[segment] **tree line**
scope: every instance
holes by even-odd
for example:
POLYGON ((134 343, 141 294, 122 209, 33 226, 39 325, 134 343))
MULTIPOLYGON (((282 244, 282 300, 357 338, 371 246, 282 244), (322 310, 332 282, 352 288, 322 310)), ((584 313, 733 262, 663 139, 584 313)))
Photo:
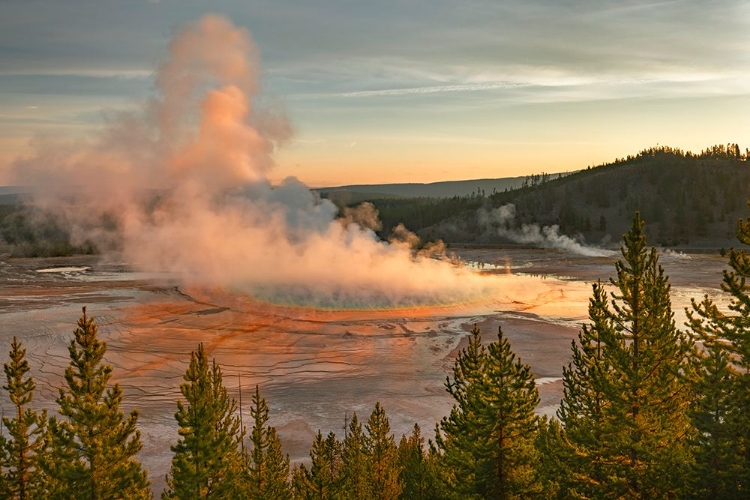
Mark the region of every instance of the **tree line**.
POLYGON ((719 247, 734 237, 734 221, 742 216, 746 199, 743 189, 750 181, 750 170, 747 166, 748 153, 741 153, 738 144, 709 146, 697 154, 666 146, 647 148, 634 155, 564 175, 541 174, 529 176, 520 188, 472 196, 441 198, 369 199, 379 211, 383 226, 379 234, 385 239, 397 224, 402 223, 425 240, 441 239, 447 243, 504 243, 502 237, 484 230, 475 214, 479 208, 490 210, 512 202, 516 208, 516 218, 507 229, 518 229, 525 224, 558 225, 563 233, 572 236, 580 234, 592 242, 608 237, 614 240, 628 230, 632 214, 639 210, 649 221, 649 238, 663 247, 709 242, 719 247))
MULTIPOLYGON (((539 417, 534 411, 540 400, 530 367, 517 358, 501 329, 495 341, 483 343, 480 329, 473 327, 467 347, 461 351, 444 386, 455 402, 449 414, 436 424, 433 438, 426 441, 418 425, 397 443, 384 408, 378 402, 366 422, 354 414, 342 438, 318 431, 311 448, 309 465, 291 466, 273 426, 269 425, 269 408, 257 385, 252 400, 250 433, 243 427, 237 405, 223 384, 221 366, 209 360, 202 344, 191 354, 175 416, 179 432, 162 499, 250 498, 257 499, 736 499, 750 497, 750 285, 750 256, 745 249, 725 251, 729 268, 723 273, 722 289, 732 297, 727 311, 721 311, 709 296, 693 303, 686 331, 676 327, 671 306, 669 281, 658 261, 657 250, 647 247, 643 221, 637 213, 624 239, 609 293, 601 281, 593 285, 588 320, 572 343, 572 360, 563 370, 564 393, 556 418, 539 417)), ((153 498, 147 473, 135 457, 142 446, 136 410, 127 415, 120 409, 122 389, 108 383, 113 369, 103 361, 107 343, 98 340, 96 323, 84 310, 68 348, 70 360, 57 401, 56 416, 30 409, 35 387, 21 343, 15 337, 4 367, 13 414, 2 419, 6 430, 0 442, 0 498, 73 498, 114 499, 153 498)), ((739 242, 750 246, 750 218, 739 223, 739 242)))

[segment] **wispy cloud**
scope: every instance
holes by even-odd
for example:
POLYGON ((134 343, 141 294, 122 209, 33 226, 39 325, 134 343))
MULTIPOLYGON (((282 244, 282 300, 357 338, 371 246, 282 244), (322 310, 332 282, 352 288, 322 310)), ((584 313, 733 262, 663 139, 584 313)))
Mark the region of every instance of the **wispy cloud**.
POLYGON ((604 4, 602 8, 598 9, 592 9, 588 15, 591 17, 610 16, 616 16, 628 13, 641 13, 661 9, 666 9, 681 4, 687 3, 686 0, 666 0, 648 3, 628 5, 630 4, 612 4, 610 5, 604 4))
POLYGON ((338 94, 343 97, 361 97, 392 96, 429 94, 448 92, 467 92, 518 88, 532 86, 528 84, 510 82, 497 82, 493 83, 479 83, 431 86, 404 88, 400 88, 347 92, 338 94))
POLYGON ((673 86, 690 86, 689 91, 696 92, 695 86, 708 84, 703 93, 714 94, 735 94, 738 90, 730 83, 746 78, 746 74, 725 75, 702 73, 663 73, 638 77, 614 75, 608 77, 586 76, 565 76, 560 78, 531 76, 527 79, 518 79, 514 81, 488 81, 472 83, 390 88, 343 92, 333 94, 339 97, 352 98, 401 96, 484 91, 527 89, 533 93, 525 96, 533 100, 542 98, 550 92, 554 92, 553 97, 560 98, 559 92, 586 92, 584 100, 593 100, 619 96, 628 97, 664 92, 660 87, 666 86, 677 95, 679 91, 673 86))
POLYGON ((119 69, 97 68, 6 68, 0 69, 0 76, 29 76, 34 77, 38 76, 55 77, 78 77, 101 78, 112 78, 143 79, 152 78, 154 73, 153 69, 119 69))

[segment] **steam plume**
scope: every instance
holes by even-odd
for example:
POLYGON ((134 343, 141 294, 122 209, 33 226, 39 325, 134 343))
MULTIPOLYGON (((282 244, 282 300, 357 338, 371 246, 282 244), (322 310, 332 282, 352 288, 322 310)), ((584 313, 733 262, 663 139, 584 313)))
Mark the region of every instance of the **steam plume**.
POLYGON ((489 211, 481 208, 478 212, 479 225, 488 230, 494 231, 500 236, 518 243, 534 245, 543 248, 553 248, 580 255, 597 257, 615 255, 612 251, 596 247, 585 245, 559 232, 559 225, 545 226, 541 227, 536 224, 523 224, 520 229, 510 229, 516 214, 515 205, 507 204, 489 211))
POLYGON ((178 273, 186 283, 245 291, 276 300, 306 301, 333 306, 345 304, 358 306, 442 302, 476 297, 497 286, 497 282, 447 263, 413 254, 406 243, 379 242, 372 229, 377 227, 371 206, 347 213, 345 219, 335 220, 337 209, 331 202, 317 198, 302 182, 290 177, 274 188, 266 178, 276 148, 292 131, 282 114, 258 107, 258 53, 248 33, 221 16, 209 15, 184 28, 170 43, 168 56, 155 75, 156 95, 139 110, 115 117, 94 140, 76 144, 41 144, 35 156, 15 162, 16 183, 36 186, 39 203, 52 207, 71 228, 76 239, 92 239, 101 249, 117 248, 129 263, 142 270, 166 270, 178 273))

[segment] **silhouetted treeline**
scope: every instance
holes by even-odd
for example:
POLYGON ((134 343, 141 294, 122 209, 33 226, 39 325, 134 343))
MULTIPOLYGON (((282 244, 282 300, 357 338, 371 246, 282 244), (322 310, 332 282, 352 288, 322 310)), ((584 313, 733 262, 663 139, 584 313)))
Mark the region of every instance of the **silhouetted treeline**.
POLYGON ((46 257, 79 254, 88 254, 95 253, 96 249, 92 242, 88 241, 76 245, 72 242, 70 233, 64 226, 56 215, 50 211, 19 203, 4 205, 0 205, 0 254, 6 252, 10 253, 15 257, 46 257))

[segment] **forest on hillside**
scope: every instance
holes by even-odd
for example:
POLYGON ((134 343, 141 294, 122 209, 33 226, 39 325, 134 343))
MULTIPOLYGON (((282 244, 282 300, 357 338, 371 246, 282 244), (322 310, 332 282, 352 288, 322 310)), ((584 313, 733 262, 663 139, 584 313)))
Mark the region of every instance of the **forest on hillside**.
POLYGON ((446 198, 368 199, 377 209, 383 224, 381 235, 387 238, 390 231, 400 223, 421 236, 423 240, 441 239, 447 243, 508 243, 507 239, 482 227, 476 212, 481 209, 490 210, 509 204, 515 206, 515 219, 509 222, 508 229, 519 229, 526 223, 546 226, 557 225, 562 233, 572 236, 579 235, 591 243, 615 241, 628 229, 630 218, 635 211, 639 211, 648 223, 649 238, 656 244, 663 246, 698 245, 720 247, 731 242, 735 235, 735 224, 744 212, 750 184, 750 169, 747 162, 749 152, 742 153, 737 143, 710 147, 697 154, 665 146, 648 148, 632 156, 563 176, 543 174, 529 176, 520 189, 489 193, 478 190, 469 196, 446 198))
MULTIPOLYGON (((318 431, 310 450, 310 464, 292 466, 270 421, 269 407, 257 386, 251 403, 249 431, 243 426, 236 401, 228 396, 220 368, 201 345, 191 354, 174 415, 180 436, 171 448, 173 455, 162 499, 250 498, 255 499, 579 499, 583 498, 736 499, 750 495, 750 287, 745 283, 750 274, 750 218, 739 222, 738 232, 743 248, 728 251, 722 287, 732 298, 728 311, 720 311, 709 296, 693 304, 687 331, 676 327, 671 307, 669 280, 659 264, 657 250, 648 247, 643 221, 637 213, 621 245, 622 254, 611 282, 616 291, 608 293, 600 281, 593 286, 588 320, 572 343, 572 362, 563 368, 564 395, 555 419, 534 414, 540 398, 529 366, 517 358, 502 331, 488 344, 474 326, 467 346, 459 354, 444 386, 455 402, 427 442, 419 426, 396 442, 385 410, 377 401, 367 421, 354 414, 343 437, 318 431)), ((97 325, 84 309, 68 348, 70 358, 53 412, 33 410, 34 383, 21 341, 14 337, 4 369, 8 384, 2 387, 15 411, 1 419, 5 430, 0 438, 0 494, 1 498, 122 499, 153 498, 147 472, 136 457, 142 445, 137 411, 124 415, 122 388, 109 382, 113 369, 104 361, 107 345, 97 338, 97 325)))

